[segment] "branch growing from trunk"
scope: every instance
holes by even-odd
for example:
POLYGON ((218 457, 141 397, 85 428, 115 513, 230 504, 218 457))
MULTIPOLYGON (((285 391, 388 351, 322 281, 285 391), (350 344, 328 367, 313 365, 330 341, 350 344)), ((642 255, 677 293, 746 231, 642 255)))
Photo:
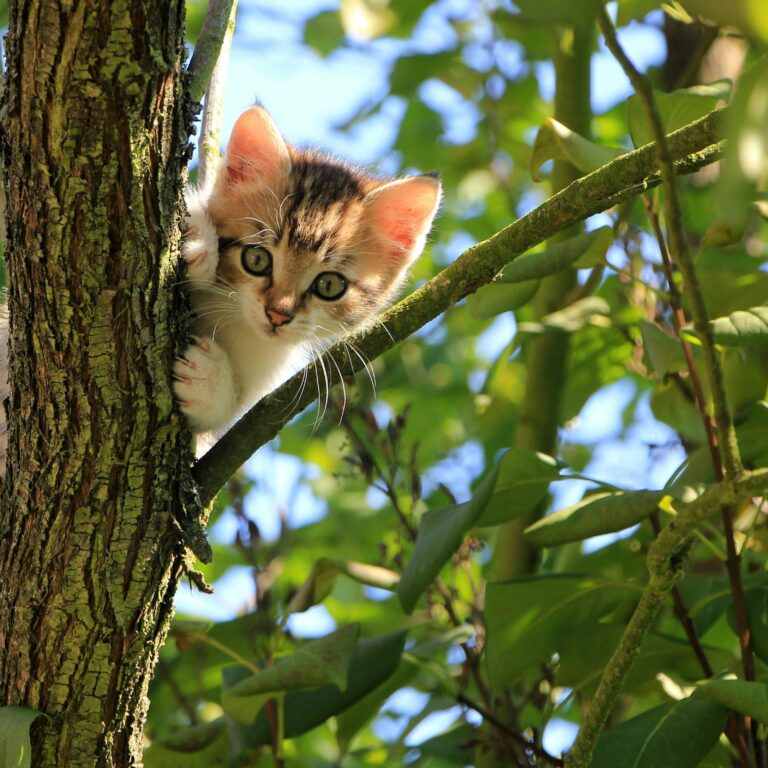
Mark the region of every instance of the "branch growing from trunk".
POLYGON ((194 52, 187 69, 189 80, 189 93, 192 100, 198 103, 202 98, 210 81, 222 48, 224 39, 233 15, 233 7, 236 3, 231 0, 211 0, 206 15, 194 52))
POLYGON ((230 11, 215 66, 211 73, 205 96, 198 147, 198 186, 205 188, 211 187, 215 180, 221 144, 221 124, 228 67, 237 10, 237 0, 229 0, 230 11))
MULTIPOLYGON (((659 184, 662 178, 654 169, 655 146, 649 145, 624 155, 576 181, 535 209, 488 239, 469 248, 449 266, 419 289, 388 310, 378 324, 329 349, 324 355, 336 369, 350 375, 363 368, 363 357, 373 359, 397 344, 456 303, 492 280, 505 265, 534 246, 569 226, 659 184)), ((291 417, 312 402, 318 394, 305 386, 306 381, 316 381, 313 363, 253 407, 196 465, 194 471, 203 503, 209 503, 227 480, 256 449, 274 437, 291 417)), ((680 173, 690 173, 720 158, 722 147, 719 138, 723 110, 717 110, 669 135, 670 150, 680 173)))

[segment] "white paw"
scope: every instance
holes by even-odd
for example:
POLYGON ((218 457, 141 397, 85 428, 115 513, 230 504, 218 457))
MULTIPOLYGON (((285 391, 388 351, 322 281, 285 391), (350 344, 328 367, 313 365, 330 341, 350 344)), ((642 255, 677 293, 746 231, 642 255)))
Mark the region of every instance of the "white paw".
POLYGON ((186 194, 187 213, 185 233, 182 248, 182 254, 187 266, 187 276, 193 284, 209 284, 214 280, 215 272, 218 262, 218 238, 214 225, 207 212, 207 199, 200 190, 188 190, 186 194))
POLYGON ((228 425, 235 415, 237 398, 232 370, 225 351, 211 339, 193 338, 194 342, 185 351, 183 356, 177 359, 173 365, 174 393, 179 402, 182 411, 188 419, 195 432, 215 430, 228 425))

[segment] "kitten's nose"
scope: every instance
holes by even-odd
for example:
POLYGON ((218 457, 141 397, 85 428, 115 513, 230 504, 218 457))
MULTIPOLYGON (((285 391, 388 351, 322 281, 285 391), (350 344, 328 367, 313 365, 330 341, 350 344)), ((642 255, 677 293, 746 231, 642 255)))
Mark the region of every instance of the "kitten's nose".
POLYGON ((293 316, 270 308, 266 308, 265 312, 271 324, 275 327, 281 326, 287 324, 291 320, 293 316))

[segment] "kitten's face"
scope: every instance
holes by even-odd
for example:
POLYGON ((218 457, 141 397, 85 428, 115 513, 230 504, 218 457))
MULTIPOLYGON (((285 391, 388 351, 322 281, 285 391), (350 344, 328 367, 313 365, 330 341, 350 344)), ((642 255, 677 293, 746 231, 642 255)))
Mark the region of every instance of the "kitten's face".
POLYGON ((420 253, 440 198, 439 182, 430 177, 416 177, 387 184, 368 178, 336 161, 311 153, 287 148, 264 109, 252 108, 238 118, 209 207, 219 237, 220 251, 217 275, 221 285, 236 291, 239 306, 248 324, 260 335, 274 340, 315 342, 337 337, 370 321, 386 305, 399 286, 411 261, 420 253))

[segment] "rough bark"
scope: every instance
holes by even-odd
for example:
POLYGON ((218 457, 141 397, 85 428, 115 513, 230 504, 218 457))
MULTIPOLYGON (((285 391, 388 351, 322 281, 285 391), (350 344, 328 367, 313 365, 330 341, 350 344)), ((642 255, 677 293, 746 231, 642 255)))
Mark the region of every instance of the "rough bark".
POLYGON ((178 211, 187 134, 182 94, 184 2, 140 0, 17 0, 11 3, 7 58, 4 165, 7 197, 11 389, 8 476, 2 490, 0 531, 0 704, 25 705, 48 714, 33 727, 33 766, 127 766, 140 764, 147 686, 170 621, 173 594, 183 567, 183 550, 176 531, 189 456, 188 442, 173 411, 168 372, 176 335, 172 318, 181 316, 171 290, 179 232, 178 211))

